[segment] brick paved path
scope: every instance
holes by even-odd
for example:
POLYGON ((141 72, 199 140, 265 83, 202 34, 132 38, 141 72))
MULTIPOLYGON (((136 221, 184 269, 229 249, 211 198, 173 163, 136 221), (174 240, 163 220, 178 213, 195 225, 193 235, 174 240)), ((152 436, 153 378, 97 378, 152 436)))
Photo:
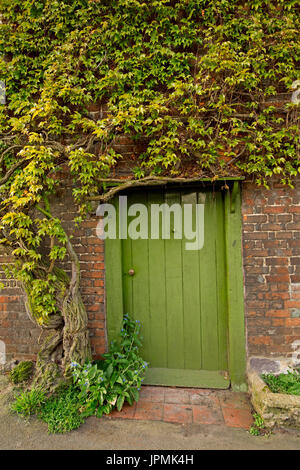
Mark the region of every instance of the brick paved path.
POLYGON ((224 424, 230 427, 244 428, 248 429, 252 423, 251 407, 248 395, 245 393, 239 393, 228 390, 214 390, 147 386, 143 386, 141 392, 139 402, 134 404, 133 406, 125 405, 121 412, 115 411, 109 416, 112 418, 121 418, 147 420, 157 420, 167 422, 186 424, 194 423, 201 424, 224 424))

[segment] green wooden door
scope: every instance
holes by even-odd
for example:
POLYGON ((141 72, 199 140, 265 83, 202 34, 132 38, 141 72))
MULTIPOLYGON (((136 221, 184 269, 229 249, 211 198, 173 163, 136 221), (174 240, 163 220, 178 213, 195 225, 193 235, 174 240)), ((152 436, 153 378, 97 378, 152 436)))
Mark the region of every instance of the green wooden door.
MULTIPOLYGON (((196 204, 204 204, 204 244, 201 250, 186 250, 186 243, 190 241, 184 237, 180 240, 176 236, 177 226, 173 217, 170 218, 170 239, 162 239, 162 219, 160 219, 159 239, 124 239, 121 243, 122 261, 123 311, 142 322, 143 347, 142 354, 145 360, 151 363, 145 382, 151 384, 198 387, 225 388, 229 386, 227 347, 227 311, 225 259, 224 204, 221 192, 189 190, 166 191, 162 190, 136 191, 128 194, 128 206, 139 203, 146 205, 148 209, 149 235, 151 223, 151 204, 180 204, 183 208, 185 204, 191 204, 195 213, 196 204)), ((196 218, 194 213, 194 230, 196 230, 196 218)), ((128 226, 134 217, 128 217, 128 226)))

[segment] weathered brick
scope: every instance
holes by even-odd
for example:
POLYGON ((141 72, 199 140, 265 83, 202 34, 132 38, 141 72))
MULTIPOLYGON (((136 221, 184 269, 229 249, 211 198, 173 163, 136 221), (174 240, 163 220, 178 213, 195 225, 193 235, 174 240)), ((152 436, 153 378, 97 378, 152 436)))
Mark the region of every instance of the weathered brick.
POLYGON ((245 282, 245 308, 247 325, 248 347, 248 354, 273 356, 280 355, 287 356, 292 353, 291 344, 291 339, 299 335, 298 315, 294 312, 298 312, 298 304, 300 297, 300 181, 298 177, 295 189, 287 188, 276 182, 272 182, 270 191, 248 184, 243 186, 243 228, 256 224, 254 230, 247 228, 247 233, 243 237, 245 282), (268 323, 263 323, 265 319, 271 322, 270 332, 267 328, 268 323), (256 251, 256 246, 260 248, 260 253, 256 251), (262 262, 256 262, 259 256, 262 262), (269 274, 264 268, 269 267, 269 274), (272 340, 267 340, 268 335, 272 340), (255 309, 255 303, 259 308, 255 309), (266 308, 260 308, 263 304, 266 308))

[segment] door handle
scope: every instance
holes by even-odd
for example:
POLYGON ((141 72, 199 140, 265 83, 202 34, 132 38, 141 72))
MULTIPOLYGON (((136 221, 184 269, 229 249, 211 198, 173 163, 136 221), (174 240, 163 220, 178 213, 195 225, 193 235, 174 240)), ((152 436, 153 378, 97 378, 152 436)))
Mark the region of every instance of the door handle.
POLYGON ((128 273, 131 277, 132 276, 135 274, 135 270, 133 269, 129 269, 128 273))

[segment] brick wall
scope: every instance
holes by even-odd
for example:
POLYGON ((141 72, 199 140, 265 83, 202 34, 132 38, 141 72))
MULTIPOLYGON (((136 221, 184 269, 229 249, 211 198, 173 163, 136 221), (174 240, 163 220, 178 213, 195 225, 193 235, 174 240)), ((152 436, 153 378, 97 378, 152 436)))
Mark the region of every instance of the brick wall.
MULTIPOLYGON (((97 238, 95 229, 98 221, 95 217, 88 218, 81 226, 75 230, 72 221, 77 214, 70 192, 62 199, 54 199, 51 204, 53 215, 61 217, 64 227, 69 235, 73 235, 72 242, 81 264, 81 294, 88 313, 92 352, 94 357, 98 358, 106 351, 106 336, 104 294, 104 243, 97 238)), ((4 283, 5 287, 0 293, 0 339, 6 344, 6 360, 15 359, 34 359, 39 349, 39 343, 43 338, 41 331, 29 319, 25 311, 23 295, 15 280, 6 280, 4 274, 0 270, 0 282, 4 283)), ((2 253, 0 257, 0 264, 9 263, 9 258, 2 253)), ((66 262, 64 267, 70 274, 70 263, 66 262)))
MULTIPOLYGON (((294 189, 286 188, 274 182, 269 190, 244 182, 242 191, 243 201, 242 209, 243 225, 243 250, 245 285, 245 308, 248 356, 289 357, 293 354, 293 343, 300 340, 300 179, 294 189)), ((81 289, 84 302, 88 311, 92 350, 95 357, 99 357, 106 349, 105 307, 104 294, 104 245, 96 236, 95 230, 97 222, 95 217, 88 218, 82 226, 74 231, 72 221, 76 212, 70 194, 54 201, 54 214, 61 216, 63 223, 69 234, 74 234, 73 243, 80 260, 82 276, 81 289)), ((34 358, 37 351, 40 330, 34 326, 26 316, 22 294, 15 281, 9 280, 0 294, 0 340, 5 340, 7 358, 34 358)), ((0 263, 6 262, 7 258, 2 254, 0 263)))
POLYGON ((245 307, 248 355, 265 356, 288 357, 292 355, 296 342, 300 340, 300 180, 298 180, 294 190, 273 182, 270 191, 247 183, 243 185, 243 203, 242 207, 243 221, 243 250, 245 285, 245 307))
MULTIPOLYGON (((29 320, 25 311, 22 292, 18 287, 15 281, 8 281, 6 284, 6 288, 1 291, 0 300, 0 340, 4 341, 5 347, 6 360, 9 360, 13 358, 21 358, 30 360, 35 359, 35 356, 38 351, 38 341, 40 334, 40 330, 29 320)), ((4 259, 2 255, 0 259, 4 259)))

